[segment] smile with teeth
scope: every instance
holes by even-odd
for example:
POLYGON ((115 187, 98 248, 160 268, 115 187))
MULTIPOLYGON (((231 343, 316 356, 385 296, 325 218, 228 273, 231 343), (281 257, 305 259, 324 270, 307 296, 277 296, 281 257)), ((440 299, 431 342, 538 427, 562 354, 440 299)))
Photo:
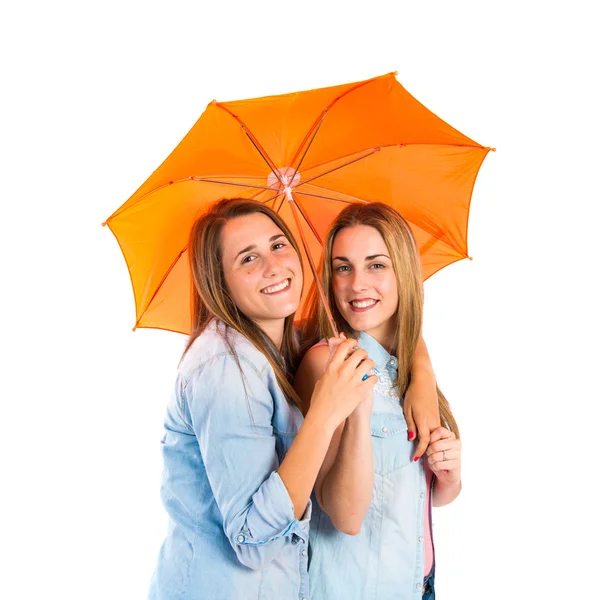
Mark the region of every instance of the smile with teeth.
POLYGON ((363 300, 354 300, 350 302, 351 305, 356 308, 367 308, 372 306, 378 301, 376 300, 370 299, 367 299, 363 300))
POLYGON ((267 294, 272 294, 283 290, 289 287, 291 283, 291 279, 288 278, 281 282, 275 285, 262 289, 260 293, 267 294))

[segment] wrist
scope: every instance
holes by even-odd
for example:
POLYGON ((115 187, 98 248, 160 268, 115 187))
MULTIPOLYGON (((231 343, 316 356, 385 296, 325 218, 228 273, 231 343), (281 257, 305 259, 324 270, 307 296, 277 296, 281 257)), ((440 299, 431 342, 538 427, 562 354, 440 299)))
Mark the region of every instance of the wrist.
POLYGON ((370 425, 372 408, 370 404, 368 406, 364 406, 361 404, 350 414, 346 420, 345 429, 370 429, 370 425))
POLYGON ((331 438, 336 430, 340 423, 335 420, 331 414, 319 409, 317 406, 311 406, 306 415, 302 426, 314 430, 320 435, 331 438))
POLYGON ((445 489, 460 488, 462 485, 462 480, 460 474, 458 479, 454 481, 446 481, 441 478, 437 478, 435 485, 436 487, 445 489))
POLYGON ((346 421, 354 424, 365 423, 365 422, 370 424, 371 415, 372 411, 372 401, 368 402, 361 402, 349 416, 346 421))

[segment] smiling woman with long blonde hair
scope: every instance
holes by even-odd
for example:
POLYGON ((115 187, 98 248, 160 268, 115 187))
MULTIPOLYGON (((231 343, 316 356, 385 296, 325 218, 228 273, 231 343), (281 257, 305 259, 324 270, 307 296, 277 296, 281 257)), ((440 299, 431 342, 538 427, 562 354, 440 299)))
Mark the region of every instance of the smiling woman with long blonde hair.
MULTIPOLYGON (((335 433, 315 486, 316 504, 313 509, 310 538, 312 551, 310 566, 312 600, 413 600, 434 598, 434 557, 430 523, 430 504, 441 506, 454 500, 461 490, 460 443, 457 426, 446 400, 438 388, 437 397, 442 425, 433 430, 424 456, 415 452, 415 444, 408 433, 405 398, 410 387, 417 349, 420 343, 423 313, 422 278, 418 250, 408 223, 393 209, 382 203, 356 203, 346 207, 334 221, 325 239, 322 268, 322 284, 337 327, 348 338, 356 338, 376 364, 372 372, 379 377, 373 395, 361 402, 335 433)), ((311 405, 310 395, 329 358, 330 348, 318 341, 333 335, 326 313, 314 289, 307 306, 308 319, 305 326, 306 344, 309 348, 298 370, 295 386, 306 408, 311 405)))

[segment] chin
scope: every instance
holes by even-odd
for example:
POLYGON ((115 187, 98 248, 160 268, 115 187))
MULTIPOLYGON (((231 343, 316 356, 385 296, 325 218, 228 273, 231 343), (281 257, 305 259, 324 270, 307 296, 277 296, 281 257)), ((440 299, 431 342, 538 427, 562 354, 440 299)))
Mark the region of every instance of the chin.
POLYGON ((375 328, 381 324, 381 320, 371 317, 373 316, 365 317, 358 317, 354 314, 345 317, 346 322, 349 324, 352 329, 359 332, 364 331, 368 331, 375 328))
POLYGON ((284 307, 281 307, 281 309, 271 312, 268 316, 270 318, 279 318, 284 319, 294 314, 297 310, 299 306, 299 303, 292 303, 284 307))
POLYGON ((364 330, 365 328, 365 321, 360 319, 344 317, 344 319, 351 329, 359 332, 364 330))

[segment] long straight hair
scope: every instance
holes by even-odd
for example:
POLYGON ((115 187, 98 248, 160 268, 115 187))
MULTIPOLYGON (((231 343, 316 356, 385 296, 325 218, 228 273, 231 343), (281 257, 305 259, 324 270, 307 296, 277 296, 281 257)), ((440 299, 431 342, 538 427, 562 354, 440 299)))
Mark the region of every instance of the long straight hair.
MULTIPOLYGON (((221 320, 226 327, 239 333, 251 342, 267 359, 274 371, 278 385, 289 402, 300 408, 301 403, 291 384, 292 377, 298 364, 299 350, 298 339, 294 327, 294 313, 285 318, 281 348, 279 351, 265 332, 253 321, 242 312, 233 301, 226 285, 222 258, 221 235, 223 227, 229 220, 257 213, 265 214, 280 228, 296 252, 300 257, 300 249, 289 228, 276 212, 259 202, 241 198, 231 198, 218 201, 205 213, 198 218, 191 229, 188 247, 190 269, 192 276, 191 302, 192 308, 192 329, 182 359, 194 342, 202 333, 213 319, 221 320)), ((228 346, 241 370, 238 355, 226 335, 228 346)))
MULTIPOLYGON (((348 336, 356 337, 356 333, 343 318, 336 304, 333 289, 332 250, 336 236, 343 229, 360 225, 373 227, 380 233, 389 251, 396 279, 398 294, 398 305, 394 317, 395 328, 392 351, 398 359, 398 371, 396 385, 402 397, 410 385, 410 377, 417 345, 421 335, 423 316, 423 296, 422 273, 417 245, 409 225, 397 211, 382 202, 369 203, 352 203, 342 210, 330 227, 325 240, 320 271, 323 290, 339 332, 343 332, 348 336)), ((331 337, 333 332, 314 282, 306 301, 303 313, 303 336, 302 353, 323 337, 331 337)), ((440 389, 436 386, 442 424, 459 436, 459 431, 448 402, 440 389)))

